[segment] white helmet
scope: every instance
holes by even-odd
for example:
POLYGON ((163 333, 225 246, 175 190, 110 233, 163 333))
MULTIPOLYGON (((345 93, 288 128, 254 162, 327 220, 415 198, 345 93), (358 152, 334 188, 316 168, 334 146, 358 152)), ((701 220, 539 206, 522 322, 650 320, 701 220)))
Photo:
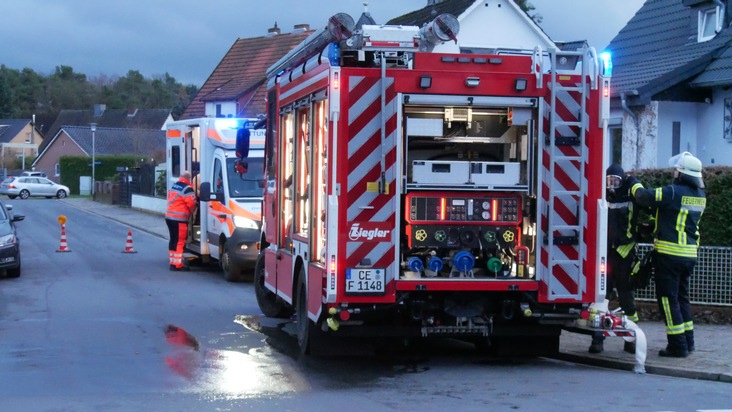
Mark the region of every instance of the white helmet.
POLYGON ((700 160, 688 152, 684 152, 669 159, 669 165, 676 168, 680 173, 685 174, 692 177, 698 178, 702 178, 702 164, 700 160))

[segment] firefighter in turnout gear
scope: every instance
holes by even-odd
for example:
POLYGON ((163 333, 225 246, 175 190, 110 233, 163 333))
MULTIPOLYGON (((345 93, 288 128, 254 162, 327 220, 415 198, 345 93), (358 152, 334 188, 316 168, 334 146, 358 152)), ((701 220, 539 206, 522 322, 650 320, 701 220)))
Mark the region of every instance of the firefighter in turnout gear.
POLYGON ((185 271, 189 270, 183 263, 183 252, 188 230, 189 219, 196 209, 196 199, 194 191, 191 185, 191 175, 189 171, 184 171, 177 182, 170 188, 167 194, 167 207, 165 217, 169 232, 169 259, 171 271, 185 271))
MULTIPOLYGON (((635 257, 636 231, 638 212, 630 196, 630 183, 620 165, 612 164, 606 171, 607 180, 608 222, 608 240, 607 244, 608 268, 608 285, 606 298, 610 299, 613 289, 617 290, 620 306, 628 319, 637 322, 638 318, 635 306, 633 290, 630 284, 631 267, 635 257)), ((599 353, 603 351, 604 337, 594 337, 588 352, 592 353, 599 353)), ((635 354, 635 342, 625 342, 624 351, 635 354)))
POLYGON ((667 335, 667 347, 659 352, 659 356, 668 357, 686 357, 695 350, 693 324, 689 294, 690 277, 696 264, 699 241, 699 222, 706 205, 701 161, 687 151, 670 159, 669 163, 675 167, 673 184, 654 189, 647 189, 636 179, 631 177, 631 193, 639 205, 655 210, 656 222, 654 246, 656 253, 655 278, 657 301, 665 322, 667 335))

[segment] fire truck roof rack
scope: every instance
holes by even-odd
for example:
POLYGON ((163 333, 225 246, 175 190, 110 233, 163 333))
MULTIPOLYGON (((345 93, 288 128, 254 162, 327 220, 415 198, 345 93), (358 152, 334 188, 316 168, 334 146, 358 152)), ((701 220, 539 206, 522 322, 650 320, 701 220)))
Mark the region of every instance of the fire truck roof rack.
POLYGON ((322 51, 328 44, 350 38, 353 34, 355 27, 355 23, 352 17, 345 13, 338 13, 329 18, 327 26, 316 31, 274 64, 268 68, 266 74, 268 78, 273 75, 298 66, 312 56, 322 51))
POLYGON ((330 18, 326 27, 319 29, 274 64, 268 68, 266 75, 269 78, 296 67, 311 57, 321 52, 331 43, 342 42, 343 50, 363 52, 400 52, 431 51, 435 45, 451 40, 457 42, 457 35, 459 31, 459 23, 455 16, 448 14, 441 14, 421 28, 416 26, 378 25, 364 25, 360 30, 355 30, 355 24, 353 18, 345 13, 337 13, 330 18))

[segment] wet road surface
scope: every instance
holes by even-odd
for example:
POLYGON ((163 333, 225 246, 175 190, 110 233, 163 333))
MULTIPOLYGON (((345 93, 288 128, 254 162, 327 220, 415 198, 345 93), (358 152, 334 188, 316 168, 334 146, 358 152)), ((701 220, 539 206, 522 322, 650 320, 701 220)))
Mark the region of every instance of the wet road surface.
POLYGON ((217 267, 196 267, 190 272, 169 272, 167 260, 167 241, 142 231, 133 232, 135 254, 122 254, 129 229, 125 225, 80 211, 54 200, 37 199, 13 203, 17 212, 27 216, 20 224, 24 271, 19 279, 0 279, 0 411, 205 411, 209 410, 304 411, 337 410, 360 411, 408 410, 588 410, 587 405, 610 404, 621 410, 687 410, 731 408, 728 383, 700 382, 606 370, 540 358, 512 359, 494 358, 476 353, 472 345, 452 340, 437 340, 406 347, 394 341, 378 351, 363 341, 339 342, 322 357, 302 357, 297 348, 292 320, 279 320, 261 317, 250 283, 226 283, 217 267), (57 219, 60 214, 67 215, 66 234, 70 253, 58 253, 60 229, 57 219))

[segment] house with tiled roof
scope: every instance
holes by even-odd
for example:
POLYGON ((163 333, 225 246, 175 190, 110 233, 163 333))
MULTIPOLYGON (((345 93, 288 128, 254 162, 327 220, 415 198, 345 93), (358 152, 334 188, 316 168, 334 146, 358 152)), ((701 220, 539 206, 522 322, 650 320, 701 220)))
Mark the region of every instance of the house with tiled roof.
POLYGON ((91 126, 63 126, 49 141, 45 148, 33 163, 34 170, 45 171, 49 179, 60 182, 61 172, 59 165, 59 161, 62 156, 85 156, 92 157, 92 152, 96 155, 138 155, 145 159, 151 159, 156 163, 164 162, 166 145, 165 132, 159 129, 142 129, 99 127, 92 133, 91 126))
POLYGON ((732 0, 647 0, 607 47, 613 58, 611 128, 610 133, 614 160, 619 161, 625 169, 668 167, 668 159, 674 155, 689 150, 706 165, 732 165, 732 57, 732 0))
POLYGON ((19 157, 23 157, 28 158, 30 164, 30 158, 37 155, 39 146, 43 139, 43 135, 35 125, 31 119, 0 119, 0 168, 16 168, 15 159, 19 157))
POLYGON ((282 33, 276 25, 269 30, 268 35, 250 38, 238 38, 199 90, 197 94, 181 116, 181 120, 202 117, 239 117, 252 118, 264 115, 266 86, 265 79, 266 69, 314 32, 305 24, 296 25, 292 33, 282 33))
POLYGON ((431 21, 440 14, 449 13, 456 17, 460 25, 457 42, 449 42, 436 46, 434 51, 452 53, 499 53, 503 51, 531 50, 538 45, 544 50, 556 47, 554 43, 544 31, 513 0, 427 0, 425 7, 391 19, 386 23, 392 25, 415 25, 420 27, 431 21))
MULTIPOLYGON (((62 110, 54 122, 47 131, 46 136, 55 137, 63 127, 72 126, 80 126, 88 128, 91 123, 95 123, 98 128, 154 129, 165 130, 167 123, 173 120, 170 109, 107 109, 105 104, 96 104, 92 109, 84 110, 62 110)), ((39 145, 38 151, 43 152, 50 141, 49 138, 39 145)))

